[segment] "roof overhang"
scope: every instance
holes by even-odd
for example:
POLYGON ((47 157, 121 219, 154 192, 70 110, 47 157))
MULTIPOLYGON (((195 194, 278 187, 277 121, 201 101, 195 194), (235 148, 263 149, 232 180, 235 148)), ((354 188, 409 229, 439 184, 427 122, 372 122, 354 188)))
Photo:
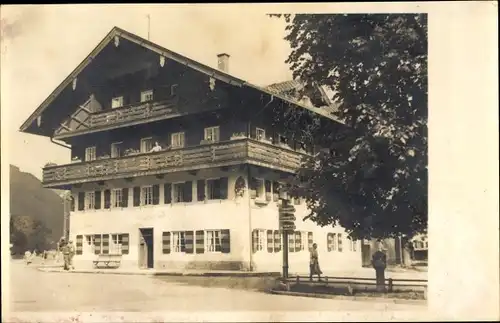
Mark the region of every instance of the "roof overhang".
POLYGON ((20 127, 20 132, 27 132, 40 135, 51 136, 37 127, 31 127, 47 108, 66 87, 70 86, 73 81, 86 67, 90 65, 100 52, 111 42, 117 39, 122 38, 139 45, 158 54, 162 57, 170 59, 176 62, 233 86, 242 87, 248 87, 275 97, 294 106, 300 107, 327 118, 336 122, 340 122, 329 113, 320 109, 309 107, 285 96, 268 90, 264 88, 247 82, 217 69, 210 67, 177 53, 160 46, 150 41, 115 26, 92 51, 63 81, 41 104, 28 118, 20 127))

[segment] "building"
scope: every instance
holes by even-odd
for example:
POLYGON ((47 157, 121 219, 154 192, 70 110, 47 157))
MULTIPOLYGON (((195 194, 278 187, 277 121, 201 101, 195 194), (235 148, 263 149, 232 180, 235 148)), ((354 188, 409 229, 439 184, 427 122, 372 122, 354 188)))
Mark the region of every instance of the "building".
MULTIPOLYGON (((295 142, 283 134, 284 124, 276 120, 290 109, 306 109, 310 113, 321 113, 315 108, 297 101, 277 90, 256 86, 228 74, 229 54, 217 55, 219 69, 213 69, 123 30, 115 27, 89 55, 50 95, 21 127, 20 131, 50 137, 53 142, 71 149, 72 160, 64 165, 47 165, 43 170, 44 187, 70 190, 72 195, 70 222, 70 236, 76 243, 75 267, 90 267, 98 254, 121 254, 121 267, 134 268, 179 269, 220 269, 266 271, 280 271, 282 266, 281 241, 278 217, 278 186, 291 178, 304 158, 311 158, 318 148, 314 142, 295 142)), ((289 264, 291 272, 308 271, 309 249, 314 241, 318 246, 323 270, 354 268, 361 267, 360 243, 349 241, 343 228, 322 228, 301 219, 308 213, 303 198, 295 197, 297 231, 289 237, 290 247, 289 264)), ((323 112, 321 121, 336 126, 342 126, 323 112)))

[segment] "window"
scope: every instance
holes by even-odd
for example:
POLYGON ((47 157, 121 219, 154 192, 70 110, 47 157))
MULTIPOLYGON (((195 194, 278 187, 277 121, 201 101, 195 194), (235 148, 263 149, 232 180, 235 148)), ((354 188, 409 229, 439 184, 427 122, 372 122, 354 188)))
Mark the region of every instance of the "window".
POLYGON ((172 239, 173 245, 172 243, 173 252, 185 252, 185 232, 172 232, 172 239))
POLYGON ((205 250, 208 252, 220 252, 222 251, 221 244, 221 238, 220 240, 221 235, 221 231, 219 230, 207 230, 205 236, 205 250))
POLYGON ((123 96, 119 96, 119 97, 112 98, 111 104, 111 108, 118 108, 123 106, 123 96))
POLYGON ((111 235, 110 248, 110 253, 113 254, 122 254, 122 250, 123 236, 120 234, 113 234, 111 235))
POLYGON ((111 143, 111 158, 121 157, 122 154, 121 149, 122 142, 111 143))
POLYGON ((146 90, 141 92, 141 102, 148 102, 153 100, 153 90, 146 90))
POLYGON ((142 198, 141 205, 152 205, 153 203, 153 187, 151 186, 145 186, 143 187, 142 188, 141 196, 142 198))
POLYGON ((177 90, 178 84, 174 84, 170 86, 170 94, 171 96, 175 96, 177 94, 177 90))
POLYGON ((176 183, 174 184, 173 185, 173 201, 179 203, 179 202, 183 202, 185 201, 184 197, 185 183, 176 183))
POLYGON ((223 177, 225 178, 214 179, 210 179, 206 181, 206 195, 208 200, 221 199, 227 199, 227 191, 228 181, 227 177, 223 177))
POLYGON ((87 147, 85 151, 85 161, 91 161, 96 160, 96 147, 94 146, 92 147, 87 147))
POLYGON ((265 234, 265 230, 259 229, 254 229, 253 232, 253 252, 262 251, 264 248, 265 234))
POLYGON ((265 140, 266 138, 265 130, 260 128, 256 128, 256 139, 259 140, 265 140))
POLYGON ((184 147, 185 143, 185 136, 184 132, 180 132, 176 133, 173 133, 171 137, 171 147, 174 148, 180 148, 184 147))
POLYGON ((95 192, 86 192, 85 195, 85 208, 86 210, 90 210, 95 209, 95 192))
POLYGON ((150 151, 153 147, 153 142, 152 138, 142 138, 140 144, 140 149, 141 153, 145 153, 150 151))
POLYGON ((291 231, 288 235, 288 238, 289 252, 295 252, 295 234, 292 232, 291 231))
POLYGON ((338 251, 340 252, 344 251, 342 249, 342 244, 343 240, 342 238, 342 234, 339 233, 337 236, 339 238, 337 239, 338 245, 337 243, 338 247, 338 251))
POLYGON ((111 196, 112 202, 112 207, 116 208, 123 207, 123 190, 121 189, 113 189, 112 192, 112 198, 111 196))
POLYGON ((298 231, 296 231, 295 234, 295 251, 298 252, 302 250, 304 250, 304 244, 302 238, 302 232, 298 231))
POLYGON ((86 235, 86 241, 88 246, 92 246, 94 245, 95 237, 92 235, 86 235))
POLYGON ((328 233, 327 236, 327 250, 330 251, 335 251, 336 249, 336 233, 328 233))
POLYGON ((253 185, 255 190, 255 194, 256 198, 260 199, 264 199, 265 197, 265 183, 263 179, 257 178, 253 178, 253 185))
POLYGON ((219 141, 219 135, 220 131, 218 126, 214 127, 205 128, 204 134, 204 138, 206 141, 217 142, 219 141))
POLYGON ((350 240, 350 251, 356 252, 357 250, 357 241, 355 240, 350 240))

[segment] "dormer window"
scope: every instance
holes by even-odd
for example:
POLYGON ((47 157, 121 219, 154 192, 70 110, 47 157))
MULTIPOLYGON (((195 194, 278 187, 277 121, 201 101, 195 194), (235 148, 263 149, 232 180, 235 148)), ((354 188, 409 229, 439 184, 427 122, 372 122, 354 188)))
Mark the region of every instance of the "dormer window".
POLYGON ((141 92, 141 102, 148 102, 153 100, 153 90, 146 90, 141 92))
POLYGON ((111 107, 112 109, 122 107, 123 105, 123 96, 118 96, 120 97, 116 97, 112 98, 111 105, 111 107))

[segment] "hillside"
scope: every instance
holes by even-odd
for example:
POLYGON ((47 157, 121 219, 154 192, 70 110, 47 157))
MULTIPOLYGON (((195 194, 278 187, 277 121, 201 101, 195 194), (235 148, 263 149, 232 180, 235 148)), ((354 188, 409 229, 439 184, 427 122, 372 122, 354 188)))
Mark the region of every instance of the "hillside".
POLYGON ((20 251, 26 248, 30 249, 39 248, 41 249, 50 247, 51 243, 57 241, 62 236, 63 230, 63 206, 61 197, 53 190, 43 188, 41 182, 36 177, 31 174, 23 172, 16 166, 10 165, 10 204, 11 226, 11 237, 16 234, 17 238, 16 250, 20 251))

